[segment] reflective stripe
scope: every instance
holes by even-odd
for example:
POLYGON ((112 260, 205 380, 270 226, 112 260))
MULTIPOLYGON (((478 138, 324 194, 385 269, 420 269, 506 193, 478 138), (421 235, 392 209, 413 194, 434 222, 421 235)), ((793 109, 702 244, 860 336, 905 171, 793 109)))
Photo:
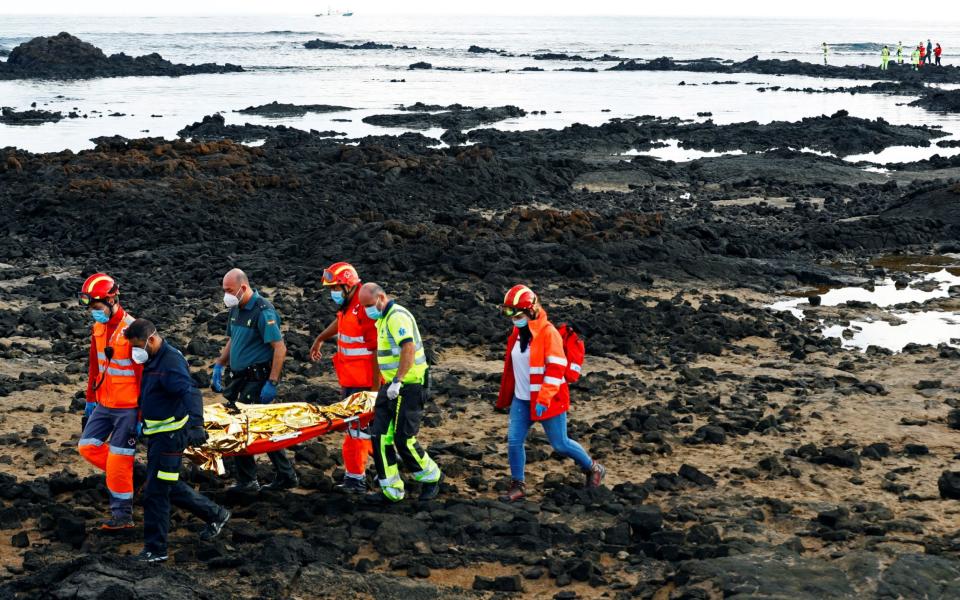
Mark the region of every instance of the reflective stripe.
POLYGON ((348 336, 340 334, 338 337, 340 342, 347 343, 365 343, 366 340, 361 336, 358 337, 354 336, 348 336))
POLYGON ((370 350, 365 348, 340 348, 339 352, 345 356, 370 356, 374 353, 370 350))
POLYGON ((113 375, 119 377, 135 377, 135 370, 119 369, 109 367, 106 369, 108 374, 113 375))
POLYGON ((111 362, 112 365, 123 367, 130 367, 134 364, 132 360, 126 359, 112 359, 111 362))
POLYGON ((567 360, 562 357, 549 356, 545 358, 547 364, 557 364, 563 366, 567 366, 567 360))
POLYGON ((173 482, 178 481, 179 477, 179 472, 173 472, 157 471, 157 478, 164 481, 169 481, 173 482))
POLYGON ((545 367, 531 367, 530 369, 530 373, 531 375, 536 374, 543 374, 545 371, 545 367))
MULTIPOLYGON (((382 357, 399 356, 400 354, 401 348, 395 345, 392 339, 387 338, 391 346, 391 350, 378 350, 378 356, 382 357)), ((423 346, 421 342, 417 342, 415 347, 415 351, 419 351, 423 350, 423 346)))
POLYGON ((530 390, 531 392, 535 391, 539 391, 541 389, 541 385, 539 384, 531 384, 530 386, 530 390))
POLYGON ((397 362, 387 363, 380 362, 378 367, 382 370, 380 371, 387 370, 399 369, 400 364, 398 360, 397 362))
POLYGON ((121 448, 110 446, 109 451, 110 454, 128 456, 135 456, 135 448, 121 448))
POLYGON ((395 475, 388 478, 379 480, 380 487, 390 487, 398 483, 403 483, 399 475, 395 475))
POLYGON ((129 500, 133 498, 133 492, 115 492, 110 489, 110 494, 115 498, 122 500, 129 500))
POLYGON ((581 373, 582 369, 582 365, 575 363, 570 363, 569 368, 574 371, 578 373, 581 373))
POLYGON ((189 416, 187 415, 176 421, 172 418, 159 422, 145 421, 145 425, 147 425, 143 430, 143 435, 152 435, 165 432, 176 431, 180 429, 187 423, 189 416))
POLYGON ((106 356, 105 353, 98 351, 97 354, 98 359, 106 360, 106 356))
POLYGON ((415 358, 414 364, 417 365, 426 364, 426 359, 425 355, 420 355, 415 358))
POLYGON ((560 385, 564 383, 564 378, 558 378, 546 376, 543 381, 545 384, 560 385))
POLYGON ((81 438, 78 443, 78 446, 83 446, 87 445, 94 446, 98 446, 96 447, 102 446, 105 442, 101 440, 94 438, 81 438))

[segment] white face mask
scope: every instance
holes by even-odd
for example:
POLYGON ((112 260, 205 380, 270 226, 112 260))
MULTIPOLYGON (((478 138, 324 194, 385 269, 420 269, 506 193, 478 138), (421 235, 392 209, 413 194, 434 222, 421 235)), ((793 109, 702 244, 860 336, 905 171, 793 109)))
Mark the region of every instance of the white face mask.
POLYGON ((150 359, 149 354, 146 349, 146 347, 149 343, 149 337, 143 348, 137 347, 132 349, 132 361, 137 364, 144 364, 150 359))
POLYGON ((229 293, 230 292, 225 292, 223 302, 229 308, 237 307, 240 303, 240 298, 242 295, 241 291, 243 288, 241 287, 238 291, 238 295, 234 295, 229 293))

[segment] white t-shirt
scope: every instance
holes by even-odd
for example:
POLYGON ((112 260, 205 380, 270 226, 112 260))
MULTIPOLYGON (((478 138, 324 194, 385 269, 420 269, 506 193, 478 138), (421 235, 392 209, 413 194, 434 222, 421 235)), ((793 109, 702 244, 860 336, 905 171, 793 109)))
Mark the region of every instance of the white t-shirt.
POLYGON ((514 395, 517 399, 529 401, 531 399, 530 386, 530 346, 532 342, 527 344, 525 351, 521 351, 521 345, 518 339, 511 350, 512 366, 515 380, 514 391, 514 395))

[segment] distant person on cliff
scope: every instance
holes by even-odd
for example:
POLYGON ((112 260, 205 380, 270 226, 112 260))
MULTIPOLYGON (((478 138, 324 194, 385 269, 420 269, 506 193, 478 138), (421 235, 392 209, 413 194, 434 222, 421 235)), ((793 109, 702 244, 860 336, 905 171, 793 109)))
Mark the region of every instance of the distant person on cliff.
POLYGON ((941 46, 938 42, 934 50, 935 58, 935 62, 936 66, 941 66, 941 58, 942 50, 941 46))
POLYGON ((903 48, 902 41, 898 42, 897 53, 897 58, 898 64, 902 65, 903 63, 903 48))
POLYGON ((911 55, 911 61, 914 70, 918 70, 920 66, 920 52, 919 47, 915 47, 911 55))
POLYGON ((933 50, 933 45, 929 38, 926 47, 926 64, 930 64, 932 60, 933 50))
POLYGON ((881 70, 888 70, 888 65, 890 58, 890 52, 889 47, 885 45, 881 52, 881 70))
POLYGON ((824 42, 822 44, 822 48, 824 65, 827 65, 828 61, 827 59, 828 57, 828 53, 829 49, 827 44, 828 43, 824 42))
POLYGON ((580 444, 567 436, 567 414, 570 404, 568 381, 576 381, 580 374, 580 363, 568 359, 562 334, 549 320, 535 293, 527 286, 517 285, 508 291, 501 306, 501 313, 512 321, 512 329, 508 339, 497 409, 509 409, 509 416, 507 437, 508 457, 512 480, 510 488, 499 500, 510 503, 525 499, 525 441, 530 428, 536 420, 540 422, 553 449, 560 454, 573 459, 584 472, 588 489, 600 487, 605 475, 605 468, 590 457, 580 444))
POLYGON ((922 68, 923 64, 925 64, 927 57, 926 50, 922 42, 918 45, 919 59, 918 68, 922 68))

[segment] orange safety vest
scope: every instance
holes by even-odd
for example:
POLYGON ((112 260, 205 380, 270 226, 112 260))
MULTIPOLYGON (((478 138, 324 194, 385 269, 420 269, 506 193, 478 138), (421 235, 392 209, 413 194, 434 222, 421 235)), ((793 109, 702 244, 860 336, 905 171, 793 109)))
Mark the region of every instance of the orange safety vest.
POLYGON ((132 347, 124 334, 126 327, 135 320, 123 311, 121 319, 111 336, 107 338, 107 325, 96 322, 93 327, 93 338, 96 350, 100 385, 95 394, 96 401, 105 407, 117 409, 138 408, 139 384, 137 373, 137 367, 132 360, 132 347), (108 348, 112 348, 111 358, 107 358, 108 348))
POLYGON ((337 351, 333 357, 334 368, 337 374, 339 383, 342 388, 355 388, 359 387, 370 389, 374 384, 374 370, 373 365, 377 344, 376 322, 368 317, 359 302, 359 293, 355 291, 346 308, 337 312, 337 351))
MULTIPOLYGON (((529 321, 532 338, 530 342, 530 387, 531 395, 530 408, 532 421, 545 420, 566 412, 569 408, 570 398, 566 376, 568 369, 568 362, 564 352, 563 338, 555 326, 548 321, 546 311, 541 309, 538 319, 529 321), (537 417, 535 412, 536 404, 545 404, 548 408, 542 417, 537 417)), ((512 363, 511 351, 519 336, 519 330, 514 327, 508 341, 500 392, 496 406, 499 410, 508 408, 512 402, 515 384, 512 363)))

